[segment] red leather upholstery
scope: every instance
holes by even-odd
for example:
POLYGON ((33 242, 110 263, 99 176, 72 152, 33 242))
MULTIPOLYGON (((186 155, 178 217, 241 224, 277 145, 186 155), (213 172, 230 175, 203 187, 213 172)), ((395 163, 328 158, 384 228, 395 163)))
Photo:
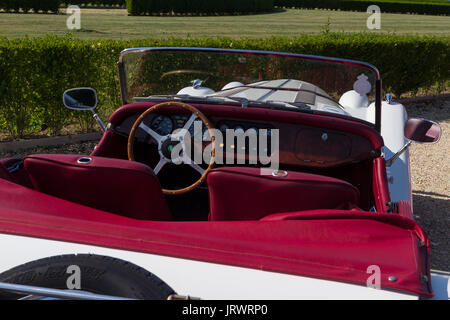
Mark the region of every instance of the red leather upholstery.
POLYGON ((387 203, 391 201, 390 194, 388 187, 388 182, 385 165, 385 161, 383 157, 380 157, 373 159, 373 165, 372 169, 373 173, 373 179, 372 186, 375 202, 376 208, 378 212, 386 212, 389 208, 387 203))
POLYGON ((30 177, 31 183, 36 190, 59 198, 94 208, 132 218, 148 220, 171 220, 171 215, 162 192, 159 182, 151 169, 144 164, 123 160, 90 156, 92 162, 85 164, 80 164, 76 161, 83 156, 75 155, 32 155, 24 158, 24 166, 30 177))
POLYGON ((259 168, 233 167, 225 167, 211 170, 207 178, 210 197, 210 220, 258 220, 270 214, 284 212, 320 209, 341 209, 354 207, 359 201, 359 193, 356 187, 342 180, 318 175, 290 171, 286 177, 275 177, 271 175, 261 175, 259 168))
MULTIPOLYGON (((121 225, 125 225, 127 221, 138 221, 132 219, 102 211, 48 195, 43 193, 0 178, 0 212, 4 213, 11 209, 16 214, 11 214, 11 218, 17 219, 17 213, 30 214, 32 215, 39 214, 39 220, 43 223, 50 219, 71 219, 80 221, 103 222, 112 224, 116 223, 121 225)), ((72 224, 67 224, 68 229, 74 226, 72 224)), ((23 219, 22 222, 27 223, 28 220, 23 219)))
MULTIPOLYGON (((322 209, 303 211, 297 211, 271 214, 260 219, 260 221, 274 221, 295 220, 322 219, 335 218, 346 219, 351 214, 357 214, 363 212, 357 208, 353 208, 349 210, 327 209, 322 209)), ((367 214, 369 213, 365 212, 363 218, 369 218, 373 213, 367 214)))
POLYGON ((133 252, 147 253, 254 269, 365 285, 367 281, 367 267, 376 261, 385 275, 394 274, 399 280, 394 282, 389 281, 387 277, 381 277, 381 288, 400 290, 429 297, 433 294, 430 282, 421 281, 420 275, 429 275, 429 239, 417 223, 400 215, 371 212, 326 210, 322 213, 309 213, 290 221, 222 221, 216 222, 200 221, 176 222, 135 220, 83 206, 47 195, 4 180, 0 178, 0 234, 5 237, 10 234, 34 238, 40 238, 112 248, 133 252), (426 245, 420 244, 419 239, 426 245))
POLYGON ((8 170, 8 168, 11 164, 12 166, 13 159, 8 158, 0 160, 0 178, 3 179, 14 182, 14 179, 12 175, 8 170))
POLYGON ((21 159, 11 158, 0 159, 0 178, 18 184, 25 186, 25 187, 32 188, 31 182, 27 173, 23 168, 23 164, 21 159), (7 169, 11 167, 16 167, 12 173, 7 169))

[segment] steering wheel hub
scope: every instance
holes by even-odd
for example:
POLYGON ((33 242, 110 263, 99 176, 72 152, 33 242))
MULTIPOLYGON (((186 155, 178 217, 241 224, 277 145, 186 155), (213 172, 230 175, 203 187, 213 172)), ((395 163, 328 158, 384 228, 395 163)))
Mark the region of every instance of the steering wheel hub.
POLYGON ((171 140, 173 139, 169 138, 162 142, 160 150, 163 156, 168 159, 172 159, 172 152, 175 148, 175 147, 181 143, 182 142, 175 140, 171 140))

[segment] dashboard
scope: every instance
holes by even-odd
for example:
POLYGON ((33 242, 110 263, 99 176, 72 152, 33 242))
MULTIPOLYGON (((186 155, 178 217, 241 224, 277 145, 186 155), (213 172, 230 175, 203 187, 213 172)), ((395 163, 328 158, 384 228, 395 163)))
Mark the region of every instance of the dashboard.
MULTIPOLYGON (((163 136, 173 133, 177 129, 183 128, 189 118, 189 115, 177 114, 173 115, 155 114, 149 122, 150 128, 159 134, 163 136)), ((226 134, 227 130, 232 130, 236 132, 241 131, 248 131, 259 135, 264 128, 267 135, 271 136, 272 131, 272 127, 268 125, 262 125, 258 123, 247 122, 243 121, 224 120, 216 123, 214 126, 224 134, 226 134)), ((190 130, 191 134, 194 126, 191 125, 190 130)), ((203 126, 203 131, 205 131, 207 127, 203 126)))
MULTIPOLYGON (((219 130, 225 136, 230 130, 237 133, 240 131, 253 133, 257 135, 266 135, 270 137, 274 128, 271 124, 258 122, 226 119, 220 119, 212 122, 213 127, 219 130)), ((190 116, 186 114, 158 114, 150 114, 143 122, 158 134, 164 136, 170 134, 179 129, 184 127, 190 116)), ((120 124, 115 127, 115 131, 123 135, 128 135, 134 123, 137 119, 139 115, 134 115, 127 118, 120 124)), ((141 131, 137 131, 136 136, 138 139, 143 137, 145 134, 141 131)), ((190 134, 193 134, 194 126, 189 127, 190 134)), ((206 126, 202 123, 202 129, 204 133, 207 129, 206 126)))
MULTIPOLYGON (((303 124, 282 121, 253 119, 248 117, 238 118, 215 113, 207 115, 208 119, 213 127, 221 131, 223 140, 218 142, 216 150, 222 149, 225 158, 235 158, 243 154, 246 160, 249 155, 255 155, 250 151, 255 151, 259 155, 260 150, 255 150, 255 144, 249 145, 250 140, 247 136, 244 143, 239 145, 236 134, 240 132, 256 134, 258 140, 256 144, 259 147, 259 141, 263 136, 267 136, 267 147, 266 154, 270 155, 272 151, 271 138, 274 134, 274 130, 278 128, 279 146, 279 158, 280 164, 307 167, 334 167, 358 162, 376 155, 371 142, 366 138, 358 134, 303 124)), ((180 112, 151 113, 142 121, 160 135, 167 135, 180 128, 184 127, 191 114, 180 112)), ((127 137, 134 123, 140 114, 129 115, 112 128, 115 133, 127 137)), ((152 139, 142 130, 136 130, 136 140, 150 145, 152 139)), ((206 126, 202 125, 203 134, 207 131, 206 126)), ((191 126, 190 131, 192 135, 195 126, 191 126)), ((243 114, 242 109, 239 114, 243 114)))

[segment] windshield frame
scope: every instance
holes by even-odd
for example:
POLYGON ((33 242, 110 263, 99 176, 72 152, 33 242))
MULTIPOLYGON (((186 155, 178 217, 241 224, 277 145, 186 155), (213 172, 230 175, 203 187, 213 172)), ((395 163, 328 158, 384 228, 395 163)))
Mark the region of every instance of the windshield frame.
POLYGON ((256 55, 275 56, 287 58, 294 58, 313 61, 342 64, 365 68, 370 70, 373 73, 375 81, 375 127, 378 132, 381 132, 381 99, 382 95, 381 90, 381 79, 379 70, 376 67, 369 63, 355 60, 329 57, 303 54, 255 50, 236 49, 214 48, 188 47, 140 47, 136 48, 132 48, 124 49, 120 54, 118 63, 119 81, 122 103, 124 105, 129 103, 127 95, 125 71, 124 69, 123 58, 128 52, 141 52, 143 53, 153 51, 171 51, 212 52, 228 54, 243 54, 256 55))

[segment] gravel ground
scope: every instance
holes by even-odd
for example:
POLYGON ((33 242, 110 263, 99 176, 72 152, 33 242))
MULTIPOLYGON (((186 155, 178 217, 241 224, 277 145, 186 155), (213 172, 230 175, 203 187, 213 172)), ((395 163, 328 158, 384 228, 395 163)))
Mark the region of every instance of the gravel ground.
POLYGON ((409 117, 418 117, 433 120, 440 124, 442 131, 442 135, 440 141, 435 145, 412 144, 410 151, 414 215, 416 220, 423 228, 427 233, 431 241, 431 262, 432 268, 441 270, 450 271, 450 239, 449 235, 450 225, 450 137, 450 100, 429 104, 421 103, 409 104, 406 106, 409 117))
MULTIPOLYGON (((419 117, 429 119, 437 122, 441 125, 443 133, 439 143, 432 145, 413 144, 410 149, 414 215, 416 220, 424 229, 431 239, 431 260, 432 268, 441 270, 450 271, 450 239, 449 235, 450 225, 450 170, 449 166, 450 144, 450 100, 431 103, 408 103, 406 107, 410 117, 419 117)), ((37 148, 29 150, 24 150, 17 153, 0 153, 0 158, 15 156, 21 157, 27 154, 38 153, 68 153, 89 154, 97 142, 86 142, 82 143, 48 148, 37 148)))

